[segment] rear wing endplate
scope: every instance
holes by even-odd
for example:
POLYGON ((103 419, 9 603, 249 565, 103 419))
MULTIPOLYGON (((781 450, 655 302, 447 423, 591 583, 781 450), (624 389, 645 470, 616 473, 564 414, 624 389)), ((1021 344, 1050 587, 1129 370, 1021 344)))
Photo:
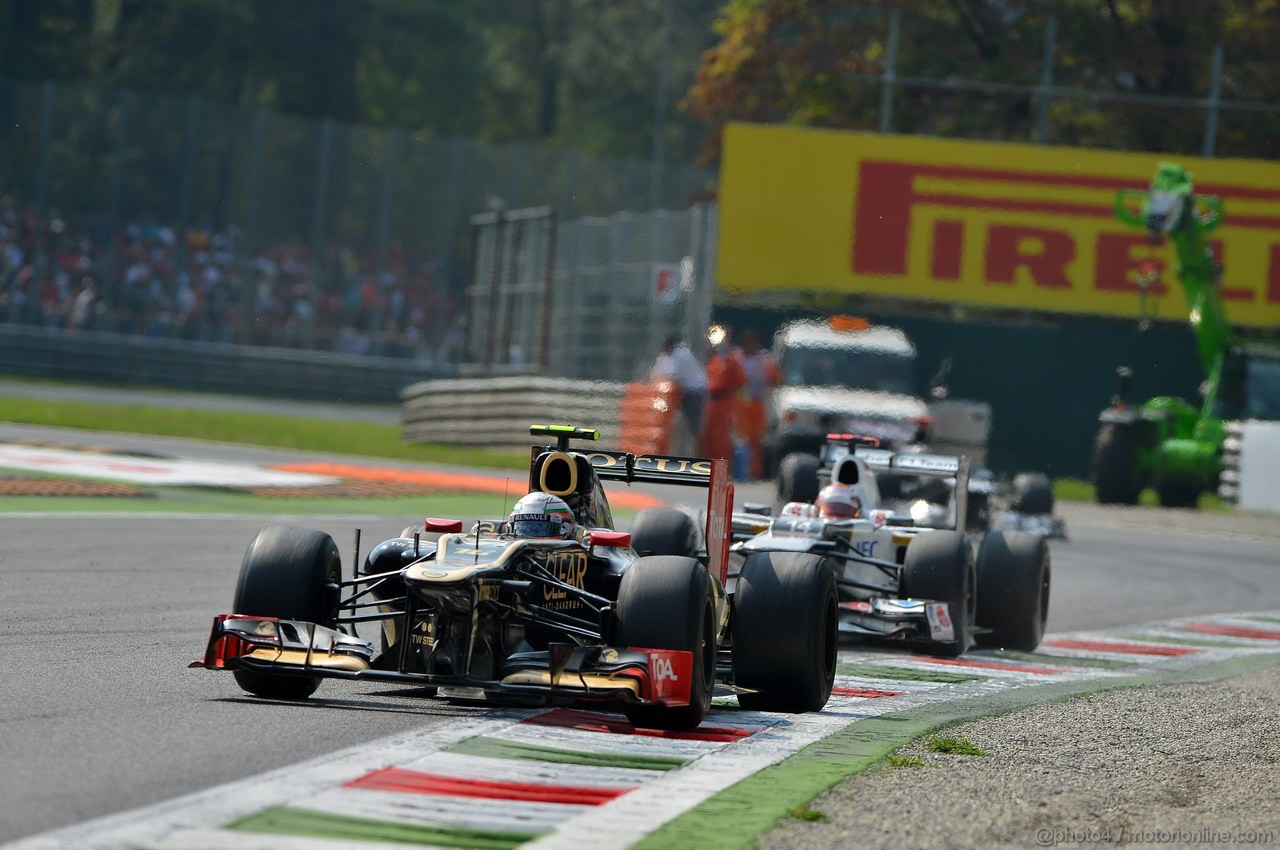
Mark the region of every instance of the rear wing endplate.
MULTIPOLYGON (((726 461, 703 458, 666 455, 642 455, 621 451, 573 448, 572 453, 587 459, 599 480, 650 483, 700 487, 708 489, 705 534, 708 558, 708 570, 719 577, 722 585, 727 581, 734 491, 726 461)), ((570 451, 569 441, 573 439, 599 440, 599 431, 566 425, 534 425, 529 429, 532 436, 554 436, 557 440, 557 446, 531 446, 531 463, 542 453, 557 450, 563 452, 570 451)))

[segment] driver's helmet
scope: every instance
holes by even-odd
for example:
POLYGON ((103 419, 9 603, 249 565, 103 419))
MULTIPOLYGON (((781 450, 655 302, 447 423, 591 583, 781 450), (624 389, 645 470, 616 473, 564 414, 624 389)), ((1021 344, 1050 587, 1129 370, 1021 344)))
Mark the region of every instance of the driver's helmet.
POLYGON ((861 499, 846 485, 834 484, 825 488, 820 492, 816 501, 819 517, 833 519, 846 519, 860 517, 862 512, 861 499))
POLYGON ((520 538, 556 538, 567 539, 573 537, 575 528, 573 514, 565 501, 557 496, 542 492, 532 492, 522 497, 515 505, 508 519, 508 532, 520 538))
POLYGON ((779 515, 786 517, 794 517, 809 518, 817 516, 817 509, 814 505, 804 502, 788 502, 782 508, 779 515))

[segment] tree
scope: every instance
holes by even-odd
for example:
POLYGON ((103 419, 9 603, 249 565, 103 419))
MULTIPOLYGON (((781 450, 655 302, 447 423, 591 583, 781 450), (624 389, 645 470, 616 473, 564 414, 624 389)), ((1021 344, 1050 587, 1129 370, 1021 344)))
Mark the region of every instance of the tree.
MULTIPOLYGON (((1038 100, 1034 89, 1040 78, 1046 22, 1051 14, 1057 21, 1054 85, 1106 95, 1200 98, 1208 94, 1213 45, 1223 44, 1228 60, 1223 97, 1275 101, 1278 57, 1262 48, 1280 36, 1280 18, 1275 0, 1110 0, 1101 4, 1084 0, 922 0, 902 5, 891 130, 898 132, 1028 141, 1036 137, 1038 100)), ((870 130, 880 127, 880 76, 886 69, 890 3, 873 4, 836 0, 730 0, 714 25, 721 41, 706 54, 683 104, 713 128, 704 142, 704 157, 716 158, 722 124, 734 120, 870 130)), ((1053 101, 1053 143, 1160 151, 1199 151, 1204 113, 1175 106, 1100 101, 1056 95, 1053 101)), ((1223 138, 1235 151, 1264 156, 1270 149, 1275 121, 1250 112, 1251 120, 1227 124, 1223 138)))
POLYGON ((625 4, 600 0, 492 0, 486 7, 482 26, 489 48, 490 86, 483 99, 488 137, 498 140, 536 139, 607 155, 629 155, 647 158, 651 150, 661 62, 668 62, 666 78, 672 94, 665 119, 669 159, 691 161, 701 132, 694 120, 674 109, 675 95, 691 81, 700 53, 714 43, 710 27, 718 0, 639 0, 625 4), (663 27, 665 2, 672 25, 663 27))

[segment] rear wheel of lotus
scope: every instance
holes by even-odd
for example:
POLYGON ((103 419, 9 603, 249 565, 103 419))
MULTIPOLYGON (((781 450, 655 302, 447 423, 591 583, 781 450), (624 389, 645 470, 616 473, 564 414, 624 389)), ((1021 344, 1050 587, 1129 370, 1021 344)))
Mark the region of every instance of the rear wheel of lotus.
POLYGON ((696 557, 701 549, 701 534, 694 519, 687 513, 673 508, 649 508, 639 512, 631 523, 630 530, 633 548, 642 555, 658 555, 696 557))

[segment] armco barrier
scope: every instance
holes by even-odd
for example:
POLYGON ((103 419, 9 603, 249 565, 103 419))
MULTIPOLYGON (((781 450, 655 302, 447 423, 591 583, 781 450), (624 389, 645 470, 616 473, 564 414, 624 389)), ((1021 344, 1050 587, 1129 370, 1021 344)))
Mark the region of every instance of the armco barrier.
POLYGON ((77 332, 0 323, 0 373, 37 377, 281 398, 368 403, 394 403, 400 399, 402 389, 426 378, 453 374, 457 369, 403 359, 165 339, 154 339, 98 332, 77 332))
POLYGON ((572 424, 601 430, 601 446, 615 447, 620 439, 619 411, 624 389, 622 384, 527 376, 423 381, 409 386, 401 393, 403 437, 406 442, 499 446, 529 446, 533 441, 527 429, 531 423, 572 424))

